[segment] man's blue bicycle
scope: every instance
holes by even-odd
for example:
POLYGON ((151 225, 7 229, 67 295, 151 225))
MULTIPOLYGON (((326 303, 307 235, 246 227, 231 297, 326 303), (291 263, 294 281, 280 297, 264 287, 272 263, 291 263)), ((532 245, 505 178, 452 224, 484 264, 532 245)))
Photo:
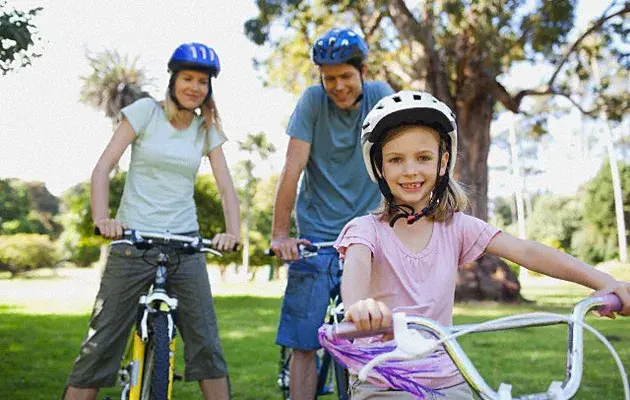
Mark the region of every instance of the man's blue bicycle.
MULTIPOLYGON (((348 372, 341 364, 337 363, 325 349, 321 349, 316 352, 317 382, 317 397, 327 395, 332 395, 337 394, 339 400, 348 400, 348 372)), ((289 370, 291 355, 291 349, 281 345, 280 354, 279 371, 277 375, 277 383, 282 393, 283 399, 290 400, 289 391, 290 375, 289 370)), ((331 324, 343 320, 343 306, 341 302, 340 289, 339 283, 333 288, 329 294, 329 305, 326 320, 321 322, 331 324)), ((321 242, 308 245, 298 245, 299 257, 301 259, 317 256, 320 249, 331 248, 335 242, 321 242)), ((264 253, 271 256, 276 254, 270 249, 264 253)), ((340 261, 339 270, 339 279, 343 269, 342 264, 340 261)))

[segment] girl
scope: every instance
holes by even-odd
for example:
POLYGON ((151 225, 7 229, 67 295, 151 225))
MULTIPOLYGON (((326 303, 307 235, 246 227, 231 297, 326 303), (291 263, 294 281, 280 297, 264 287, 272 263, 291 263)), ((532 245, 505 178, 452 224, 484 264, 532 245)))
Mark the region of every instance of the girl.
MULTIPOLYGON (((208 155, 221 197, 227 231, 213 237, 213 247, 228 252, 238 243, 240 228, 239 203, 221 146, 227 139, 222 132, 218 112, 213 98, 211 81, 220 71, 219 59, 213 49, 200 43, 188 43, 178 46, 167 64, 171 74, 165 101, 159 103, 149 98, 139 100, 120 111, 123 118, 92 173, 91 201, 94 224, 105 238, 119 238, 125 227, 148 231, 167 231, 199 237, 196 209, 193 197, 195 178, 203 155, 208 155), (109 175, 128 145, 132 145, 130 166, 116 219, 110 218, 108 207, 109 175)), ((142 251, 126 246, 111 246, 90 323, 90 332, 82 347, 68 381, 66 399, 94 399, 100 387, 113 385, 128 335, 134 320, 137 300, 154 278, 155 268, 142 261, 142 251)), ((201 254, 190 255, 180 254, 180 266, 169 280, 170 288, 179 300, 178 327, 185 342, 186 380, 198 380, 205 399, 228 399, 227 368, 219 341, 216 319, 205 261, 201 254)))
MULTIPOLYGON (((342 297, 346 306, 346 321, 353 321, 358 330, 371 330, 390 325, 393 312, 400 311, 433 319, 446 326, 451 326, 458 266, 471 262, 486 253, 503 257, 534 271, 589 287, 601 293, 616 293, 623 303, 622 315, 630 315, 630 284, 616 280, 611 276, 595 269, 566 254, 536 242, 517 239, 478 219, 462 213, 468 203, 464 192, 452 177, 457 153, 457 131, 454 114, 446 105, 427 93, 403 91, 382 99, 366 117, 363 127, 363 156, 369 174, 378 184, 384 198, 381 209, 374 214, 356 218, 347 224, 337 240, 336 247, 345 260, 342 284, 342 297)), ((472 392, 444 350, 435 353, 438 372, 419 384, 442 391, 446 399, 472 399, 472 392)), ((354 383, 352 400, 389 398, 412 399, 412 395, 405 392, 382 389, 368 383, 354 383)))

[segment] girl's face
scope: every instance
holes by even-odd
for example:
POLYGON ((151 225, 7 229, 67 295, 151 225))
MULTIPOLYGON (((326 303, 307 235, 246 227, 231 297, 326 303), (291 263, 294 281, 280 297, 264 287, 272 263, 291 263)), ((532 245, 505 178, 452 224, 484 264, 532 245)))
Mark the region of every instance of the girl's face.
POLYGON ((175 95, 182 107, 189 109, 194 109, 200 107, 209 90, 209 79, 208 74, 202 72, 191 70, 183 70, 179 72, 175 82, 175 95))
MULTIPOLYGON (((397 132, 384 145, 382 150, 383 156, 383 175, 394 197, 396 203, 409 205, 418 210, 428 206, 431 192, 435 186, 437 179, 437 170, 439 151, 439 133, 433 129, 425 126, 407 126, 402 128, 397 132)), ((448 165, 449 153, 443 153, 439 174, 444 175, 448 165)))

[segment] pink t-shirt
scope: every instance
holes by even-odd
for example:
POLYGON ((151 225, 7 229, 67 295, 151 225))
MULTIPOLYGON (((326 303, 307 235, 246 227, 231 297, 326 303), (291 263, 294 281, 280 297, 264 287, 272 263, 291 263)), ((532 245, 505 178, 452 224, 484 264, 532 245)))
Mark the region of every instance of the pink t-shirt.
MULTIPOLYGON (((404 312, 408 315, 415 315, 430 318, 446 326, 451 326, 458 267, 475 260, 483 254, 490 241, 500 230, 481 220, 457 211, 448 223, 435 221, 432 234, 427 245, 419 252, 412 252, 401 242, 387 222, 380 221, 376 216, 371 215, 355 218, 346 225, 340 234, 335 244, 343 259, 347 247, 353 244, 363 244, 372 251, 371 278, 368 296, 384 303, 394 312, 404 312)), ((460 383, 463 379, 444 350, 439 350, 440 374, 423 383, 435 388, 451 386, 460 383)))

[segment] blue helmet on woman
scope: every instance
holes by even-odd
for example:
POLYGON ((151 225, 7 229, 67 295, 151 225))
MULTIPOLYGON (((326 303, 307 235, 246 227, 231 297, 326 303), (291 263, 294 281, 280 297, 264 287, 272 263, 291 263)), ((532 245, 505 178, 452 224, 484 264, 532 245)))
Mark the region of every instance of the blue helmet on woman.
MULTIPOLYGON (((216 78, 220 71, 220 62, 217 54, 213 49, 201 43, 192 42, 182 44, 176 48, 168 62, 168 70, 171 75, 169 82, 169 93, 171 98, 180 110, 187 110, 179 102, 175 95, 175 83, 178 73, 182 70, 193 70, 208 74, 208 78, 216 78)), ((208 91, 204 103, 212 96, 212 88, 211 79, 209 79, 208 86, 208 91)))
POLYGON ((349 63, 356 66, 362 65, 368 54, 368 47, 366 43, 360 36, 350 29, 331 29, 317 40, 313 46, 312 51, 312 58, 314 63, 318 65, 325 65, 349 63))
POLYGON ((208 73, 209 77, 213 78, 217 77, 220 71, 220 61, 215 51, 211 48, 203 44, 193 42, 182 44, 175 49, 168 63, 168 69, 170 73, 175 73, 183 69, 188 69, 208 73))

